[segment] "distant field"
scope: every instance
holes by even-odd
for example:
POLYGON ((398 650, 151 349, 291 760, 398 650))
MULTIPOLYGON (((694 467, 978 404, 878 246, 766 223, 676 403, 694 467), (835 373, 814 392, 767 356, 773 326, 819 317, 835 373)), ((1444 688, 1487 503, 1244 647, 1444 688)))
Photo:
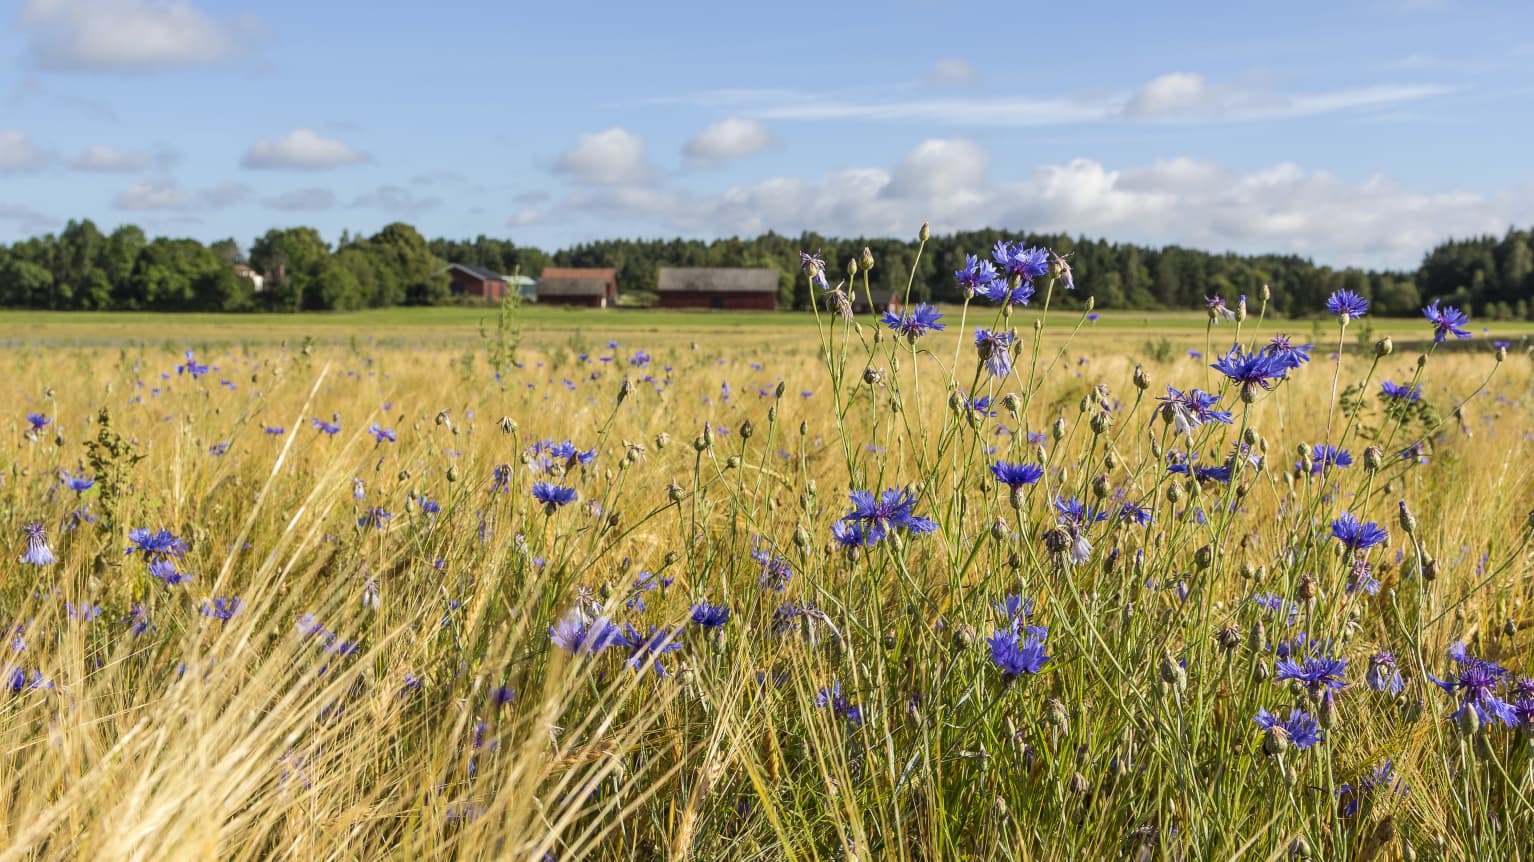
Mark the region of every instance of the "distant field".
MULTIPOLYGON (((390 344, 440 344, 479 339, 481 329, 494 329, 497 313, 495 308, 432 307, 380 309, 348 313, 246 314, 119 312, 56 312, 0 310, 0 343, 109 345, 198 342, 268 343, 310 338, 319 343, 341 343, 361 339, 390 344)), ((709 336, 768 336, 784 330, 813 331, 816 318, 811 312, 728 312, 643 309, 582 309, 531 305, 515 310, 516 324, 530 341, 565 341, 575 332, 595 338, 614 333, 707 340, 709 336)), ((1077 338, 1093 342, 1106 338, 1140 347, 1144 342, 1126 340, 1168 338, 1178 344, 1203 342, 1206 322, 1199 312, 1100 311, 1098 321, 1082 321, 1080 310, 1051 311, 1051 330, 1057 334, 1073 322, 1082 322, 1077 338)), ((1402 348, 1428 333, 1421 318, 1369 318, 1354 324, 1351 335, 1391 335, 1402 348)), ((1534 334, 1534 323, 1513 321, 1476 324, 1476 339, 1525 340, 1534 334)), ((1291 321, 1286 328, 1292 335, 1325 343, 1336 336, 1333 322, 1314 319, 1291 321)), ((990 325, 995 310, 972 306, 966 325, 990 325)), ((1028 329, 1039 313, 1032 309, 1013 315, 1012 326, 1028 329)), ((944 305, 945 323, 956 326, 963 308, 944 305)), ((1234 331, 1227 323, 1216 330, 1215 343, 1234 331)), ((864 314, 859 320, 870 326, 876 318, 864 314)))

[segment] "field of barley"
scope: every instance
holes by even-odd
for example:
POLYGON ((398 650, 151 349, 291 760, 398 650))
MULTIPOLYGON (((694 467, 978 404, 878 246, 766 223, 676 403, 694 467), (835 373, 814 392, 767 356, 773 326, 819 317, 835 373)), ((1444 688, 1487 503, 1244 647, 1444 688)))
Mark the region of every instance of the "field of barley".
POLYGON ((8 315, 0 368, 11 406, 0 420, 0 502, 6 546, 0 583, 0 859, 1285 859, 1517 859, 1534 857, 1534 691, 1530 626, 1534 379, 1525 327, 1484 329, 1443 305, 1416 320, 1375 320, 1361 297, 1337 296, 1310 321, 1272 321, 1260 296, 1181 315, 1048 310, 1066 288, 1059 266, 1001 271, 963 307, 913 308, 887 318, 838 314, 839 286, 818 313, 790 316, 442 310, 354 318, 8 315))

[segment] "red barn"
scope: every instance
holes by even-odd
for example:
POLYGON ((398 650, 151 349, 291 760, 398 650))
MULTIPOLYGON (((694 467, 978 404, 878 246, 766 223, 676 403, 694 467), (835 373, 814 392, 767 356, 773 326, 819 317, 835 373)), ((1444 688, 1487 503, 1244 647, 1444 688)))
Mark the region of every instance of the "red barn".
POLYGON ((508 286, 507 277, 482 268, 461 264, 452 264, 447 269, 452 282, 452 294, 479 297, 497 301, 506 298, 508 286))
POLYGON ((774 268, 693 268, 663 267, 658 270, 658 306, 666 308, 707 308, 725 310, 775 310, 777 306, 779 275, 774 268))
POLYGON ((539 304, 558 304, 605 308, 616 303, 618 289, 616 279, 616 270, 612 268, 559 268, 552 267, 544 269, 537 288, 539 304))

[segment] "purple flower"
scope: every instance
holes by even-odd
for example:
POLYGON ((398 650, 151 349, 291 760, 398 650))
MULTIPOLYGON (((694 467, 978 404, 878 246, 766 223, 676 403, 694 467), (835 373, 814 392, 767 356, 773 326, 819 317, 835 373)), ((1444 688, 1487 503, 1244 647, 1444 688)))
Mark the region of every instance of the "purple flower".
POLYGON ((1023 639, 1015 628, 1008 628, 994 633, 988 640, 991 652, 991 660, 1001 672, 1004 678, 1010 680, 1025 674, 1033 675, 1039 673, 1051 658, 1046 652, 1047 631, 1030 629, 1027 637, 1023 639))
POLYGON ((1005 462, 997 462, 989 467, 997 481, 1004 485, 1014 489, 1037 483, 1044 476, 1044 471, 1041 467, 1031 464, 1016 464, 1005 462))
POLYGON ((1259 710, 1255 720, 1259 727, 1271 732, 1278 733, 1298 750, 1304 750, 1323 740, 1323 734, 1317 720, 1308 713, 1292 708, 1287 719, 1282 720, 1264 708, 1259 710))
POLYGON ((93 487, 95 483, 93 479, 85 476, 74 476, 67 470, 61 472, 61 478, 67 488, 78 493, 83 493, 93 487))
POLYGON ((29 565, 41 567, 53 564, 57 559, 47 542, 44 527, 38 523, 29 523, 24 528, 27 538, 27 549, 20 558, 20 562, 29 565))
POLYGON ((47 426, 51 424, 51 420, 44 414, 37 412, 27 413, 27 419, 31 426, 31 431, 36 432, 40 431, 47 426))
POLYGON ((1423 309, 1423 314, 1434 326, 1434 341, 1442 344, 1450 333, 1460 339, 1471 338, 1471 333, 1462 327, 1469 322, 1469 316, 1453 306, 1440 307, 1440 303, 1436 300, 1423 309))
POLYGON ((1331 525, 1332 535, 1343 544, 1346 549, 1355 552, 1363 551, 1388 541, 1388 531, 1375 522, 1361 522, 1350 513, 1344 511, 1331 525))
POLYGON ((1221 296, 1216 295, 1212 297, 1205 296, 1206 309, 1212 323, 1217 324, 1224 320, 1233 322, 1236 318, 1236 313, 1228 307, 1221 296))
POLYGON ((227 620, 238 614, 244 607, 243 601, 237 597, 215 597, 203 601, 198 609, 201 615, 221 620, 227 620))
POLYGON ((380 530, 384 529, 393 515, 381 507, 369 507, 357 521, 358 527, 372 527, 380 530))
POLYGON ((1336 792, 1339 803, 1339 812, 1344 819, 1354 817, 1379 789, 1387 787, 1397 794, 1404 794, 1408 788, 1393 772, 1393 761, 1387 760, 1371 772, 1359 779, 1357 783, 1345 783, 1339 786, 1336 792))
POLYGON ((328 436, 333 436, 339 433, 340 429, 339 421, 332 422, 328 422, 317 417, 312 420, 313 427, 328 436))
POLYGON ((538 501, 544 504, 546 512, 551 514, 558 508, 575 501, 578 495, 575 489, 560 486, 546 482, 538 482, 533 485, 532 494, 538 501))
POLYGON ((893 312, 886 311, 880 320, 895 334, 904 336, 913 341, 931 331, 941 331, 945 329, 945 325, 938 322, 942 315, 935 307, 925 304, 918 304, 909 311, 898 315, 893 312))
POLYGON ((723 625, 728 621, 730 614, 730 609, 722 605, 716 605, 700 602, 691 608, 690 618, 693 623, 707 629, 717 628, 723 625))
POLYGON ((191 581, 191 575, 178 571, 175 562, 167 558, 151 562, 148 567, 148 574, 169 586, 175 586, 191 581))
POLYGON ((908 491, 899 489, 889 489, 876 497, 871 491, 855 490, 848 494, 854 507, 840 521, 862 525, 870 546, 882 540, 892 528, 915 534, 930 533, 937 528, 936 522, 914 515, 914 508, 918 499, 908 491))
MULTIPOLYGON (((1354 463, 1352 455, 1349 451, 1326 444, 1317 444, 1312 449, 1312 461, 1311 474, 1318 475, 1332 467, 1346 468, 1354 463)), ((1303 466, 1297 462, 1296 467, 1303 466)))
POLYGON ((1185 434, 1209 422, 1232 424, 1232 412, 1212 409, 1219 404, 1219 396, 1195 388, 1185 393, 1169 386, 1166 395, 1157 399, 1163 403, 1163 414, 1173 426, 1177 433, 1185 434))
POLYGON ((998 277, 990 262, 979 258, 973 255, 968 255, 964 268, 955 271, 955 278, 958 285, 962 289, 979 292, 998 277))
POLYGON ((371 435, 375 437, 376 442, 380 444, 386 442, 392 443, 397 441, 397 434, 391 429, 381 427, 378 423, 373 423, 367 430, 371 435))
POLYGON ((671 675, 661 663, 664 654, 682 649, 682 644, 675 640, 676 634, 664 628, 650 627, 648 636, 642 636, 631 625, 627 625, 625 639, 631 650, 631 657, 624 662, 636 673, 642 672, 648 666, 652 666, 659 678, 666 678, 671 675))
POLYGON ((1382 398, 1394 401, 1416 402, 1421 398, 1421 385, 1411 384, 1405 385, 1397 384, 1392 381, 1386 380, 1381 383, 1381 394, 1382 398))
POLYGON ((1458 672, 1444 680, 1429 676, 1444 692, 1460 697, 1460 707, 1452 716, 1457 719, 1468 709, 1473 709, 1483 724, 1488 724, 1495 718, 1510 727, 1516 726, 1518 720, 1514 706, 1501 697, 1501 693, 1512 673, 1498 665, 1471 655, 1467 652, 1463 643, 1457 643, 1448 650, 1448 656, 1458 667, 1458 672))
POLYGON ((1346 666, 1346 659, 1332 658, 1317 651, 1301 656, 1278 660, 1276 666, 1277 670, 1276 679, 1281 680, 1292 679, 1300 682, 1313 693, 1319 693, 1323 688, 1337 690, 1347 686, 1344 677, 1346 666))
POLYGON ((980 361, 994 378, 1006 378, 1011 372, 1011 361, 1010 348, 1012 341, 1010 333, 977 328, 975 332, 975 343, 980 361))
POLYGON ((863 715, 860 706, 851 704, 849 700, 842 695, 839 680, 834 680, 829 688, 823 688, 818 691, 815 701, 816 706, 822 708, 829 706, 835 716, 846 719, 850 724, 861 725, 863 721, 863 715))
POLYGON ((1285 335, 1275 335, 1265 349, 1279 361, 1291 369, 1297 368, 1311 360, 1310 351, 1314 348, 1311 344, 1293 345, 1289 337, 1285 335))
POLYGON ((1329 312, 1342 318, 1344 322, 1350 319, 1364 317, 1369 307, 1369 301, 1353 291, 1344 289, 1333 292, 1325 304, 1329 312))
POLYGON ((186 359, 185 363, 176 366, 176 370, 178 375, 185 373, 189 374, 194 380, 207 373, 209 369, 207 365, 200 364, 196 361, 193 350, 187 350, 185 354, 186 359))
POLYGON ((801 251, 801 268, 809 277, 813 285, 822 290, 829 290, 830 286, 825 274, 825 265, 820 250, 812 254, 801 251))
POLYGON ((129 539, 133 544, 126 549, 125 554, 141 553, 150 561, 182 556, 188 549, 186 543, 164 528, 152 533, 146 528, 138 528, 129 531, 129 539))
POLYGON ((1382 650, 1370 656, 1368 669, 1365 674, 1365 684, 1373 690, 1394 696, 1404 690, 1404 680, 1397 666, 1396 658, 1391 651, 1382 650))
POLYGON ((554 646, 576 655, 593 654, 614 646, 628 646, 629 642, 619 628, 606 617, 588 618, 580 609, 574 609, 550 628, 550 640, 554 646))
POLYGON ((1003 275, 1010 279, 1019 280, 1021 284, 1030 286, 1033 280, 1048 274, 1050 262, 1050 252, 1046 249, 1038 247, 1026 247, 1021 243, 1009 243, 1000 240, 993 249, 992 258, 1003 275))
POLYGON ((978 290, 979 294, 996 303, 1003 304, 1027 305, 1035 293, 1035 289, 1029 284, 1024 283, 1014 288, 1010 287, 1010 282, 1002 279, 996 279, 978 290))
POLYGON ((1266 349, 1246 354, 1240 345, 1235 345, 1229 352, 1210 366, 1240 386, 1244 400, 1251 400, 1257 388, 1270 391, 1275 384, 1286 376, 1290 366, 1266 349))

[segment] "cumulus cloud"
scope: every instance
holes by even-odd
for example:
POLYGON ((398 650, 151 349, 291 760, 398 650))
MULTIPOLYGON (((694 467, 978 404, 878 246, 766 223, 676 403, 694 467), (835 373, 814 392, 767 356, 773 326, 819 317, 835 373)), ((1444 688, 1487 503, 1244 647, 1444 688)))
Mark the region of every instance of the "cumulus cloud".
POLYGON ((245 168, 264 169, 323 170, 369 161, 369 155, 339 140, 324 137, 308 129, 299 128, 281 137, 262 140, 252 145, 243 157, 242 164, 245 168))
POLYGON ((269 208, 292 212, 313 212, 331 209, 336 203, 336 196, 331 190, 321 188, 311 187, 298 189, 265 198, 261 202, 269 208))
POLYGON ((976 143, 964 140, 924 141, 892 168, 860 168, 837 171, 815 179, 771 178, 704 195, 669 189, 626 187, 585 190, 553 205, 549 219, 589 218, 635 223, 698 235, 755 234, 771 229, 788 235, 807 229, 833 235, 910 236, 924 220, 940 231, 993 227, 1020 231, 1063 232, 1155 244, 1176 243, 1216 250, 1302 254, 1335 265, 1415 267, 1423 251, 1446 236, 1501 232, 1508 224, 1534 221, 1534 187, 1511 188, 1496 194, 1415 191, 1383 175, 1351 182, 1326 172, 1285 162, 1249 172, 1195 159, 1175 159, 1115 168, 1087 158, 1040 166, 1024 175, 994 180, 988 177, 988 154, 976 143))
POLYGON ((35 64, 53 70, 140 70, 221 62, 237 56, 262 31, 258 19, 248 16, 224 20, 213 18, 183 0, 23 0, 16 27, 29 37, 28 50, 35 64))
POLYGON ((71 167, 77 171, 94 172, 123 172, 130 173, 143 170, 148 167, 152 158, 147 152, 119 150, 99 143, 88 148, 71 162, 71 167))
POLYGON ((976 79, 977 73, 973 65, 964 59, 956 58, 941 59, 932 65, 928 78, 929 82, 940 85, 946 85, 967 83, 976 79))
POLYGON ((580 134, 575 145, 560 154, 555 166, 556 171, 569 176, 581 182, 596 185, 621 185, 642 183, 649 179, 653 171, 647 159, 644 142, 641 137, 620 127, 615 127, 599 132, 580 134))
POLYGON ((113 202, 118 209, 134 211, 164 211, 185 210, 192 200, 189 195, 180 189, 174 181, 166 179, 149 179, 134 184, 114 197, 113 202))
POLYGON ((688 165, 694 167, 711 167, 732 159, 745 157, 776 146, 777 142, 766 126, 759 121, 743 118, 730 118, 704 128, 684 146, 684 158, 688 165))
POLYGON ((0 129, 0 172, 33 170, 41 167, 47 163, 47 155, 35 144, 30 135, 18 130, 0 129))

